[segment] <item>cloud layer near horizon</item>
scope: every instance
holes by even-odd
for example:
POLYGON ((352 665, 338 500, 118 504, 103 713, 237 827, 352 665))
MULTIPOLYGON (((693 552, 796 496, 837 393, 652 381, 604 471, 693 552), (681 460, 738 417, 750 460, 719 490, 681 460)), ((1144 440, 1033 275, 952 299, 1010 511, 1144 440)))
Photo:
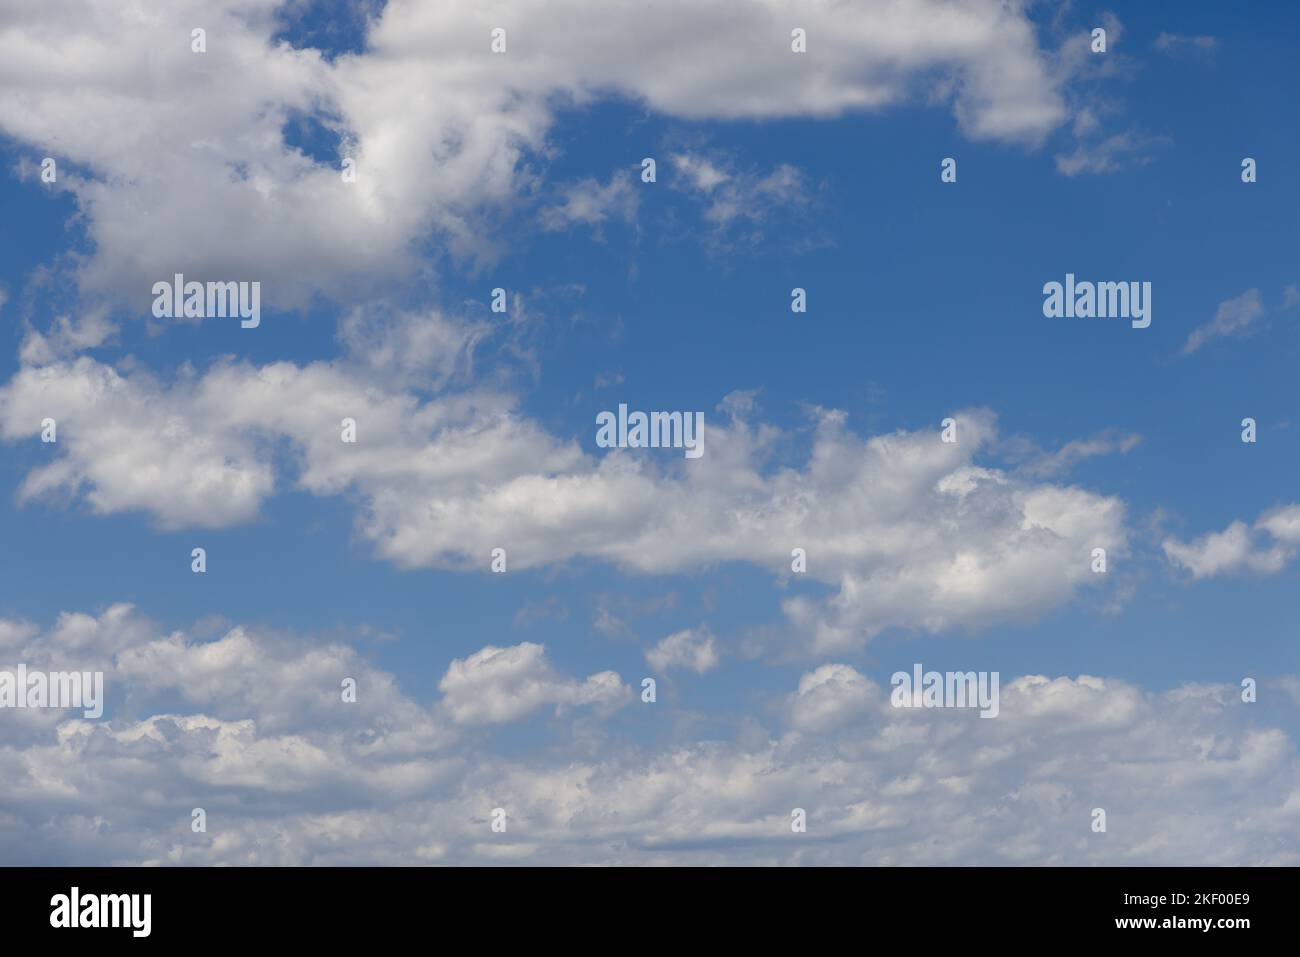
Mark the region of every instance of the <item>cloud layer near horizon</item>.
POLYGON ((628 739, 629 729, 587 709, 599 699, 623 698, 623 716, 644 726, 667 720, 610 675, 574 680, 557 673, 537 645, 491 648, 448 666, 439 701, 413 702, 344 642, 309 642, 235 625, 213 639, 159 631, 129 606, 117 605, 96 616, 70 612, 48 627, 0 620, 0 665, 105 669, 111 710, 104 721, 86 721, 65 712, 10 712, 0 739, 0 839, 10 863, 149 864, 590 863, 1089 864, 1300 863, 1300 774, 1293 740, 1281 728, 1252 719, 1235 686, 1185 686, 1159 695, 1111 678, 1024 676, 1004 685, 999 719, 983 721, 972 711, 894 710, 887 691, 846 664, 826 664, 806 673, 783 701, 731 743, 664 739, 652 745, 628 739), (551 709, 547 744, 507 759, 489 747, 485 727, 543 716, 551 709), (808 833, 791 834, 789 813, 798 806, 808 813, 808 833), (338 689, 344 676, 357 679, 357 703, 343 703, 338 689), (1107 809, 1108 833, 1090 832, 1092 808, 1107 809), (491 811, 507 809, 507 833, 491 832, 491 811), (207 811, 207 833, 189 829, 195 806, 207 811))

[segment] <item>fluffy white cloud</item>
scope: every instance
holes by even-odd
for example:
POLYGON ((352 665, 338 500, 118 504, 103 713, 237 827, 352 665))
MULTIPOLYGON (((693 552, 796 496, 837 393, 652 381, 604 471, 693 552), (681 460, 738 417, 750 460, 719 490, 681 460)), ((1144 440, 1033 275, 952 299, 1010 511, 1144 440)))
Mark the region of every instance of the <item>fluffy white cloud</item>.
POLYGON ((558 675, 546 659, 544 647, 535 643, 525 642, 509 648, 488 646, 466 658, 454 660, 439 684, 444 708, 455 723, 472 725, 515 721, 545 706, 567 707, 585 705, 616 706, 630 697, 630 690, 614 672, 607 671, 592 675, 580 682, 558 675))
POLYGON ((254 436, 210 427, 205 413, 206 399, 194 396, 182 408, 170 407, 165 389, 143 372, 126 378, 112 368, 83 357, 70 364, 23 368, 0 392, 0 434, 7 439, 40 433, 43 419, 54 418, 58 432, 56 445, 64 454, 27 474, 19 490, 19 501, 55 494, 84 494, 89 507, 104 515, 126 510, 148 510, 163 527, 219 527, 250 519, 273 488, 273 469, 256 455, 254 436))
POLYGON ((1272 509, 1260 516, 1256 523, 1256 527, 1262 529, 1275 539, 1289 546, 1300 546, 1300 503, 1272 509))
POLYGON ((293 482, 316 495, 356 494, 361 504, 358 525, 380 556, 404 567, 482 569, 493 547, 504 546, 516 571, 587 556, 643 573, 676 573, 730 560, 754 563, 788 579, 791 549, 806 549, 809 577, 838 589, 828 600, 793 593, 783 607, 802 643, 821 654, 849 650, 886 628, 936 630, 1035 617, 1098 582, 1089 567, 1093 547, 1121 556, 1128 547, 1122 502, 1077 487, 1031 480, 975 463, 997 433, 991 412, 958 411, 959 442, 941 442, 938 429, 861 438, 848 430, 842 412, 817 412, 808 460, 797 468, 773 462, 778 430, 748 422, 734 402, 706 425, 705 455, 696 461, 615 451, 595 459, 514 412, 510 397, 482 391, 448 392, 429 399, 384 386, 355 362, 253 365, 227 362, 163 385, 143 373, 126 374, 86 358, 21 371, 0 392, 0 436, 8 440, 35 435, 44 416, 60 420, 59 457, 26 476, 22 497, 82 492, 96 511, 144 510, 168 526, 229 524, 248 520, 274 488, 274 449, 286 441, 298 466, 293 482), (357 420, 358 442, 341 443, 338 423, 346 416, 357 420))
POLYGON ((881 697, 877 686, 851 666, 842 664, 827 664, 801 676, 797 692, 788 701, 790 726, 799 731, 815 733, 833 729, 880 706, 881 697))
POLYGON ((1169 560, 1191 573, 1197 579, 1241 571, 1269 574, 1279 571, 1293 558, 1300 543, 1300 505, 1290 505, 1267 511, 1251 526, 1236 520, 1221 532, 1209 533, 1187 543, 1171 536, 1162 542, 1162 548, 1169 560))
MULTIPOLYGON (((0 657, 31 656, 32 664, 105 667, 112 705, 100 722, 48 710, 39 724, 0 723, 0 847, 10 863, 335 864, 545 860, 550 863, 1127 864, 1300 864, 1300 767, 1295 758, 1294 705, 1284 693, 1242 705, 1235 685, 1187 685, 1157 694, 1113 678, 1028 676, 1003 682, 999 717, 984 721, 971 711, 893 709, 886 691, 847 665, 824 665, 800 677, 783 723, 731 741, 698 741, 661 731, 650 746, 608 730, 578 742, 569 728, 522 756, 483 738, 464 740, 446 718, 458 708, 489 721, 503 716, 511 693, 550 707, 557 699, 603 698, 591 683, 556 677, 535 645, 487 650, 451 665, 443 682, 455 705, 418 705, 344 643, 321 644, 236 625, 214 640, 159 632, 125 605, 96 615, 66 614, 51 628, 0 620, 0 657), (337 694, 340 673, 358 677, 358 702, 346 705, 337 694), (494 806, 508 809, 509 833, 492 834, 489 816, 494 806), (790 833, 790 809, 808 810, 808 835, 790 833), (1088 830, 1094 806, 1107 809, 1107 834, 1088 830), (207 833, 188 828, 192 807, 208 811, 207 833)), ((657 727, 660 712, 643 707, 632 714, 657 727)), ((1294 687, 1294 676, 1267 685, 1294 687)))
MULTIPOLYGON (((700 119, 826 116, 900 103, 919 85, 950 100, 962 129, 972 137, 1036 142, 1065 118, 1062 101, 1032 25, 1018 7, 990 0, 919 0, 913 3, 802 4, 789 0, 663 0, 649 10, 638 0, 566 0, 540 5, 493 0, 430 3, 391 0, 372 23, 363 51, 325 59, 318 51, 276 42, 278 0, 179 0, 159 10, 100 0, 56 0, 38 5, 6 0, 0 4, 0 81, 11 94, 0 101, 0 131, 60 161, 60 187, 76 196, 94 251, 81 274, 85 291, 112 296, 142 314, 151 284, 178 271, 199 279, 262 280, 268 303, 304 305, 318 292, 356 302, 416 268, 417 244, 431 235, 458 254, 491 255, 494 246, 485 213, 511 205, 534 174, 522 161, 528 151, 543 149, 557 104, 580 104, 609 93, 629 97, 667 115, 700 119), (287 143, 283 129, 307 117, 359 165, 356 183, 343 183, 336 156, 321 162, 287 143), (498 25, 508 30, 508 53, 491 54, 488 33, 498 25), (808 31, 809 53, 790 53, 790 30, 797 25, 808 31), (207 31, 207 53, 190 52, 190 31, 199 24, 207 31)), ((568 204, 569 218, 590 219, 591 206, 568 204)))

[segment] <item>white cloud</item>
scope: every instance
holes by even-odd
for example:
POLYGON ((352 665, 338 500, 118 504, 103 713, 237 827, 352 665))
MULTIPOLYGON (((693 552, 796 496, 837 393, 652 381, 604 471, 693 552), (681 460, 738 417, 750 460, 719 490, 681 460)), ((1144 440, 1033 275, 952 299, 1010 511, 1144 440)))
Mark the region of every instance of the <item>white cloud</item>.
POLYGON ((807 177, 801 170, 789 164, 780 164, 768 172, 742 169, 732 160, 685 151, 673 154, 670 158, 684 188, 700 195, 705 203, 703 219, 717 229, 724 229, 740 220, 757 223, 767 219, 780 209, 795 209, 807 205, 810 199, 807 177))
POLYGON ((511 397, 480 391, 446 393, 427 400, 383 387, 355 363, 216 364, 203 375, 185 374, 168 387, 140 373, 126 375, 84 357, 75 362, 22 370, 0 392, 0 436, 10 441, 35 435, 44 416, 60 420, 59 457, 28 474, 21 487, 24 499, 79 493, 100 513, 142 509, 167 527, 228 525, 249 520, 276 485, 277 443, 287 442, 298 465, 293 484, 316 495, 357 494, 359 528, 381 557, 404 567, 482 569, 491 550, 503 544, 516 571, 587 556, 650 575, 683 572, 720 562, 743 560, 785 576, 792 547, 806 548, 810 577, 839 589, 826 601, 795 593, 783 603, 794 635, 821 654, 853 649, 886 628, 937 630, 1036 617, 1096 583, 1088 559, 1095 546, 1122 555, 1128 546, 1122 502, 1077 487, 1029 481, 975 462, 995 437, 994 417, 985 410, 958 411, 960 441, 943 444, 936 429, 861 438, 846 429, 843 413, 818 412, 807 461, 796 467, 773 462, 777 429, 746 422, 741 406, 728 405, 730 420, 706 424, 706 454, 695 461, 615 451, 595 459, 515 413, 511 397), (357 420, 358 442, 340 443, 339 424, 344 416, 357 420))
POLYGON ((1149 162, 1155 149, 1168 144, 1169 140, 1164 137, 1146 135, 1136 131, 1126 131, 1108 136, 1098 141, 1084 141, 1077 144, 1073 152, 1066 154, 1058 154, 1055 158, 1058 171, 1069 177, 1085 174, 1105 174, 1115 172, 1129 165, 1143 165, 1149 162))
POLYGON ((1300 546, 1300 505, 1293 505, 1277 507, 1265 513, 1256 521, 1256 527, 1262 529, 1279 541, 1289 546, 1300 546))
POLYGON ((1141 438, 1138 434, 1107 431, 1088 439, 1070 441, 1054 452, 1036 455, 1021 468, 1027 474, 1039 477, 1054 476, 1066 473, 1078 463, 1087 459, 1117 453, 1126 454, 1141 443, 1141 438))
MULTIPOLYGON (((46 711, 43 725, 0 725, 0 848, 10 863, 195 864, 486 863, 532 858, 560 864, 668 863, 1214 865, 1299 863, 1300 772, 1293 738, 1275 722, 1294 707, 1284 694, 1271 704, 1241 705, 1236 685, 1188 685, 1156 694, 1115 678, 1031 675, 1003 682, 999 718, 982 721, 973 711, 893 709, 886 691, 847 665, 825 665, 803 675, 787 701, 786 722, 736 740, 696 741, 673 736, 642 745, 612 729, 579 745, 566 727, 523 757, 446 724, 450 706, 416 704, 346 645, 272 636, 238 624, 214 641, 160 634, 126 605, 96 615, 66 614, 48 630, 22 622, 0 622, 0 644, 65 664, 102 660, 113 705, 101 722, 46 711), (358 702, 346 705, 337 696, 340 671, 358 677, 358 702), (1090 811, 1099 805, 1108 811, 1106 840, 1089 839, 1090 811), (488 837, 493 807, 508 809, 510 833, 488 837), (808 839, 789 833, 792 807, 808 809, 808 839), (187 825, 193 806, 208 810, 209 832, 194 835, 187 825)), ((515 692, 542 707, 604 695, 552 673, 536 645, 485 651, 453 664, 447 674, 470 718, 494 720, 518 710, 504 700, 515 692)))
POLYGON ((74 356, 83 351, 100 346, 110 339, 115 331, 115 327, 103 309, 86 313, 75 319, 64 315, 56 318, 47 332, 43 333, 35 329, 29 329, 22 342, 20 350, 20 361, 27 365, 44 365, 62 358, 74 356))
POLYGON ((800 679, 797 692, 789 697, 790 725, 797 730, 810 733, 818 733, 837 728, 849 721, 880 707, 881 698, 878 686, 849 665, 839 664, 827 664, 803 675, 800 679))
POLYGON ((1235 521, 1221 532, 1212 532, 1187 543, 1173 537, 1166 538, 1162 544, 1163 551, 1172 562, 1188 571, 1197 579, 1237 572, 1269 574, 1278 572, 1293 558, 1300 543, 1300 505, 1291 505, 1271 510, 1261 515, 1252 528, 1241 521, 1235 521), (1265 542, 1266 537, 1273 540, 1271 546, 1265 542))
POLYGON ((27 474, 18 491, 19 501, 56 494, 76 494, 84 489, 86 502, 97 513, 110 514, 125 510, 148 510, 163 527, 220 527, 251 519, 274 485, 271 465, 257 458, 253 436, 211 427, 206 415, 209 399, 221 403, 221 396, 191 396, 183 408, 170 407, 165 389, 142 372, 126 378, 111 368, 84 357, 70 364, 24 368, 0 390, 0 435, 10 440, 20 435, 37 435, 46 417, 56 420, 61 456, 27 474))
POLYGON ((674 669, 683 669, 702 674, 719 665, 720 655, 715 637, 704 627, 693 629, 686 629, 667 636, 645 653, 646 661, 659 672, 674 669))
POLYGON ((546 659, 544 646, 526 642, 508 648, 488 646, 464 659, 454 659, 439 684, 444 708, 455 723, 468 725, 512 722, 550 705, 562 708, 584 705, 617 706, 628 698, 630 690, 613 671, 594 674, 581 682, 558 675, 546 659))
POLYGON ((349 354, 382 383, 437 390, 443 388, 460 373, 467 376, 472 370, 474 350, 490 333, 486 323, 448 316, 435 310, 413 312, 392 309, 380 304, 354 308, 339 321, 339 337, 349 354))
POLYGON ((613 217, 630 223, 635 221, 638 205, 637 194, 632 185, 631 173, 614 173, 604 185, 592 177, 559 187, 561 203, 543 208, 541 215, 544 228, 551 231, 560 230, 574 223, 598 227, 613 217))
POLYGON ((1233 523, 1221 532, 1210 533, 1187 544, 1171 537, 1161 544, 1169 559, 1192 573, 1194 578, 1210 577, 1227 572, 1245 570, 1268 573, 1280 570, 1286 562, 1286 552, 1276 548, 1264 551, 1256 549, 1249 529, 1242 521, 1233 523))
MULTIPOLYGON (((649 19, 636 0, 562 0, 542 6, 480 0, 431 4, 391 1, 372 24, 364 50, 325 60, 317 51, 269 42, 279 27, 274 0, 179 0, 162 10, 126 7, 109 0, 53 0, 38 7, 7 0, 0 30, 0 80, 12 94, 0 102, 0 131, 61 160, 60 187, 76 196, 94 252, 80 273, 84 292, 112 297, 137 314, 146 312, 151 284, 178 271, 197 279, 263 280, 265 303, 304 306, 319 292, 356 304, 393 281, 413 275, 422 241, 430 237, 457 255, 492 256, 498 246, 485 213, 511 205, 536 173, 522 162, 527 152, 544 149, 556 107, 619 93, 666 115, 708 120, 828 115, 892 106, 936 74, 946 77, 958 123, 971 137, 1038 142, 1065 117, 1061 99, 1024 12, 993 0, 806 6, 793 1, 664 0, 649 19), (340 139, 339 151, 357 160, 357 182, 343 183, 337 156, 321 162, 287 145, 281 129, 304 115, 340 139), (489 53, 489 30, 508 24, 510 49, 503 56, 489 53), (790 23, 808 29, 810 54, 789 52, 790 23), (208 31, 208 52, 191 53, 188 35, 197 22, 208 31)), ((596 208, 581 202, 561 207, 581 221, 596 208)))
POLYGON ((1213 319, 1208 323, 1195 329, 1189 336, 1182 349, 1183 354, 1190 354, 1213 339, 1232 336, 1247 335, 1253 328, 1258 319, 1265 313, 1258 289, 1250 289, 1237 297, 1220 303, 1213 319))
POLYGON ((687 152, 673 154, 671 159, 675 167, 692 187, 703 192, 710 192, 731 179, 731 175, 720 169, 707 157, 687 152))

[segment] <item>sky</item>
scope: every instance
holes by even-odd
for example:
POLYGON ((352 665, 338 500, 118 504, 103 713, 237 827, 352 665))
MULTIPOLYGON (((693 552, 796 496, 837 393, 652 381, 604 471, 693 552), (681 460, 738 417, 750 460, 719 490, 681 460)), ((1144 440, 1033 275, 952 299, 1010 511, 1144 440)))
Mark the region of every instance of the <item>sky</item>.
POLYGON ((821 3, 727 0, 390 3, 180 0, 161 12, 96 0, 0 4, 0 667, 104 672, 105 713, 0 708, 0 864, 1298 864, 1300 675, 1293 624, 1300 538, 1294 370, 1300 357, 1294 41, 1300 13, 1286 4, 821 3), (174 277, 260 283, 261 323, 155 316, 153 285, 174 277), (891 675, 914 668, 1000 675, 1000 713, 891 706, 891 675), (619 408, 703 414, 705 453, 600 446, 596 417, 619 408), (1150 283, 1150 323, 1044 315, 1044 284, 1077 281, 1150 283))

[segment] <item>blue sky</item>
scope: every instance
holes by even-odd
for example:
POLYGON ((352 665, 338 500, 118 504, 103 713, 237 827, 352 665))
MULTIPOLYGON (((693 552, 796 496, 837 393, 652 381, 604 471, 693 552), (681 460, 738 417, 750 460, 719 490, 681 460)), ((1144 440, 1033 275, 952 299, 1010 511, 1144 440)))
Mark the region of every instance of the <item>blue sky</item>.
MULTIPOLYGON (((235 628, 304 649, 345 648, 480 753, 544 774, 586 756, 596 782, 632 750, 648 758, 832 734, 800 712, 800 678, 838 664, 880 689, 913 664, 1069 681, 1097 675, 1151 711, 1110 756, 1158 768, 1181 759, 1177 727, 1218 717, 1173 715, 1187 689, 1230 703, 1243 676, 1261 681, 1260 702, 1225 719, 1223 749, 1267 777, 1254 804, 1228 791, 1188 813, 1266 824, 1216 851, 1183 845, 1178 819, 1154 842, 1081 849, 1046 816, 1020 850, 1004 827, 969 826, 952 862, 1240 863, 1295 860, 1295 839, 1274 839, 1298 804, 1294 606, 1300 539, 1282 525, 1295 501, 1299 187, 1289 167, 1300 149, 1290 116, 1297 12, 1285 5, 1141 4, 1129 9, 963 4, 972 37, 927 55, 881 50, 868 8, 835 45, 811 28, 807 61, 774 60, 764 107, 717 92, 745 86, 747 32, 715 37, 732 51, 695 79, 665 80, 675 52, 628 46, 658 68, 611 67, 588 40, 572 69, 530 55, 563 39, 572 2, 546 38, 504 3, 473 14, 509 24, 520 79, 499 78, 480 60, 442 75, 438 40, 429 39, 430 76, 406 48, 432 26, 403 6, 319 4, 230 3, 242 43, 279 50, 284 73, 246 79, 249 95, 212 92, 211 129, 179 127, 165 95, 142 89, 138 131, 95 144, 76 130, 74 84, 54 66, 0 113, 0 324, 0 619, 33 627, 30 650, 58 646, 59 615, 133 604, 143 643, 183 631, 194 655, 235 628), (444 490, 426 473, 390 477, 397 444, 356 466, 254 398, 253 379, 275 364, 327 370, 377 403, 360 445, 383 403, 479 400, 533 430, 517 452, 492 453, 447 507, 473 561, 443 540, 413 545, 400 536, 444 490), (810 473, 828 410, 843 412, 837 456, 895 432, 908 450, 936 441, 945 416, 988 409, 997 427, 944 473, 983 468, 989 497, 948 516, 907 472, 872 471, 861 507, 836 478, 851 462, 810 473), (544 645, 546 667, 575 681, 611 670, 631 689, 655 674, 661 701, 647 708, 631 690, 592 706, 570 689, 504 721, 461 720, 446 678, 452 660, 525 643, 544 645), (705 412, 707 488, 695 488, 679 452, 610 453, 595 444, 595 415, 619 405, 705 412), (186 276, 263 281, 262 326, 150 319, 148 281, 186 276), (166 443, 168 416, 248 474, 273 476, 247 509, 221 484, 177 510, 158 503, 197 482, 175 458, 151 487, 149 444, 166 443), (1042 285, 1070 273, 1095 281, 1150 281, 1153 322, 1044 318, 1042 285), (995 488, 1068 495, 1029 581, 1017 571, 1014 508, 995 488), (711 518, 735 509, 766 528, 783 527, 782 472, 845 526, 778 542, 711 518), (122 377, 141 417, 123 424, 113 403, 74 401, 77 362, 122 377), (376 345, 404 314, 451 346, 406 366, 376 345), (526 558, 502 576, 489 573, 486 543, 512 547, 513 524, 484 517, 517 505, 529 488, 526 558), (860 110, 818 100, 875 58, 889 102, 860 110), (362 155, 361 175, 378 177, 370 220, 335 195, 339 152, 362 155), (1109 534, 1119 539, 1103 581, 1055 571, 1050 562, 1109 534), (710 667, 651 664, 654 647, 684 631, 717 653, 710 667), (209 195, 214 170, 239 165, 278 198, 260 227, 256 191, 209 195), (1259 304, 1240 325, 1187 353, 1188 336, 1255 289, 1259 304), (454 129, 465 157, 392 153, 393 128, 424 145, 454 129), (960 594, 934 571, 980 553, 995 570, 960 594), (202 388, 232 368, 231 421, 216 421, 202 388), (600 469, 610 454, 638 461, 646 486, 622 485, 600 469), (62 460, 75 477, 25 497, 34 471, 62 460), (407 98, 388 114, 356 92, 373 81, 407 98), (555 505, 543 484, 565 474, 584 485, 568 506, 555 505), (31 412, 59 408, 60 443, 43 445, 31 412), (774 558, 803 543, 816 571, 800 577, 774 558), (724 477, 729 451, 755 467, 745 492, 724 477), (673 526, 682 494, 700 503, 700 518, 673 526), (1051 454, 1087 441, 1098 448, 1056 467, 1051 454), (41 184, 39 161, 57 156, 62 185, 41 184), (561 213, 566 196, 588 202, 594 222, 561 213), (1087 52, 1088 30, 1105 24, 1109 50, 1087 52), (86 436, 122 426, 118 453, 86 436), (496 286, 512 296, 507 317, 487 309, 496 286), (838 622, 835 640, 812 640, 812 622, 838 622), (1258 771, 1251 735, 1278 749, 1258 771), (192 547, 207 548, 208 572, 190 573, 192 547), (790 312, 791 288, 807 289, 808 312, 790 312), (1244 416, 1258 420, 1258 443, 1239 440, 1244 416), (957 183, 940 183, 942 158, 957 159, 957 183), (1241 182, 1242 157, 1258 161, 1258 182, 1241 182), (1205 538, 1243 523, 1230 548, 1205 538), (644 156, 657 158, 657 182, 640 181, 644 156), (346 332, 357 314, 372 322, 358 340, 346 332), (60 316, 85 334, 58 338, 60 316), (740 444, 711 445, 717 427, 740 444)), ((111 735, 162 714, 220 712, 182 667, 175 687, 128 669, 109 686, 111 735)), ((921 802, 889 809, 889 851, 878 849, 847 798, 831 813, 845 853, 807 860, 900 863, 943 812, 921 802)), ((256 786, 239 797, 239 852, 269 863, 259 827, 284 827, 292 861, 330 861, 298 828, 319 796, 259 798, 256 786)), ((752 822, 669 826, 648 811, 632 846, 718 843, 713 860, 801 860, 798 852, 745 844, 752 822)), ((146 834, 157 858, 210 863, 221 853, 142 814, 121 832, 146 834)), ((131 860, 127 843, 76 847, 0 833, 16 859, 131 860)), ((835 701, 837 748, 889 725, 867 705, 835 701)), ((972 794, 1027 794, 1052 775, 1046 751, 1012 777, 980 782, 972 794)), ((520 860, 600 860, 546 832, 520 860)), ((432 838, 450 861, 517 859, 462 838, 432 838)), ((1101 766, 1087 780, 1119 805, 1142 788, 1101 766)), ((323 799, 325 805, 381 819, 397 796, 323 799)), ((234 29, 212 13, 208 62, 220 73, 234 29)), ((352 853, 378 862, 406 859, 367 836, 352 853)), ((118 64, 106 54, 85 82, 109 89, 118 64)), ((188 69, 188 19, 164 68, 188 69)), ((660 23, 695 30, 687 5, 671 4, 660 23)), ((898 29, 934 33, 922 3, 898 29)), ((741 22, 759 15, 749 4, 708 4, 741 22)), ((1081 780, 1063 780, 1070 802, 1096 803, 1081 780)), ((476 448, 434 445, 421 467, 476 448)), ((305 408, 336 393, 313 384, 296 393, 305 408)), ((265 731, 279 719, 228 704, 265 731)), ((524 695, 485 678, 478 695, 524 695)), ((130 644, 100 649, 118 669, 130 644)), ((33 24, 14 24, 0 40, 15 44, 33 24)))

